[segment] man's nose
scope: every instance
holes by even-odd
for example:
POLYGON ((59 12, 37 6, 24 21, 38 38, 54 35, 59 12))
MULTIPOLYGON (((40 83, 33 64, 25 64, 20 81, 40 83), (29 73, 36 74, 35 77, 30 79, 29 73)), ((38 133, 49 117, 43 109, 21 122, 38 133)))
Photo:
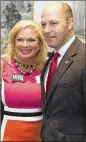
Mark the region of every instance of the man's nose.
POLYGON ((47 24, 44 30, 46 33, 51 32, 51 28, 50 25, 47 24))

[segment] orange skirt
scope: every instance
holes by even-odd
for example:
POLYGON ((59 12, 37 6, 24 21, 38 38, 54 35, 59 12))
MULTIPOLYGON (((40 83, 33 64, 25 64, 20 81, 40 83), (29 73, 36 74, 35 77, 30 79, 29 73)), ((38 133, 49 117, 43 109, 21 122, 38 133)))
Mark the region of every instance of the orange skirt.
POLYGON ((37 142, 41 141, 40 134, 41 127, 42 121, 34 121, 30 122, 17 120, 8 120, 6 124, 5 130, 4 132, 3 141, 17 141, 15 142, 19 141, 17 142, 22 141, 39 141, 37 142))

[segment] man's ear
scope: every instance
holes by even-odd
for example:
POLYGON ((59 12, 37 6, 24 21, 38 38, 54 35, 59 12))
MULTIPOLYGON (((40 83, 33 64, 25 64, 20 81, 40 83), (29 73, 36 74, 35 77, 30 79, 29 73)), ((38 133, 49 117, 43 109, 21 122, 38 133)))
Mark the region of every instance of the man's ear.
POLYGON ((73 29, 73 24, 74 26, 73 22, 74 24, 73 19, 74 18, 69 18, 68 23, 68 28, 69 30, 73 29))

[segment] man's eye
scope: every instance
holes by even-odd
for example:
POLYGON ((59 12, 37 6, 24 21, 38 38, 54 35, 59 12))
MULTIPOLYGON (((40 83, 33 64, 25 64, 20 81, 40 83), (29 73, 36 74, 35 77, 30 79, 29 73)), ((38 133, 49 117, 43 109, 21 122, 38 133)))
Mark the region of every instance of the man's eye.
POLYGON ((51 24, 52 26, 57 25, 57 22, 52 22, 51 24))
POLYGON ((46 24, 45 23, 41 23, 41 26, 44 27, 45 27, 46 24))

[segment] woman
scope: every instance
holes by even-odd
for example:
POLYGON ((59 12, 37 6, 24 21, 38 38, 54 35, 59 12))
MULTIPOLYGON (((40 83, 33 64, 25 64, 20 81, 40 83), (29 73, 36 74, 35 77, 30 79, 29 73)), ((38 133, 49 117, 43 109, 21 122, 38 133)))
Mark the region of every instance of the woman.
POLYGON ((2 76, 2 102, 4 106, 4 113, 1 130, 1 141, 41 141, 40 136, 40 132, 42 119, 41 98, 40 76, 40 73, 45 63, 47 55, 47 46, 42 34, 42 32, 40 26, 36 22, 29 20, 22 20, 16 24, 12 29, 10 32, 9 36, 8 47, 5 52, 4 57, 3 55, 1 64, 2 76))

